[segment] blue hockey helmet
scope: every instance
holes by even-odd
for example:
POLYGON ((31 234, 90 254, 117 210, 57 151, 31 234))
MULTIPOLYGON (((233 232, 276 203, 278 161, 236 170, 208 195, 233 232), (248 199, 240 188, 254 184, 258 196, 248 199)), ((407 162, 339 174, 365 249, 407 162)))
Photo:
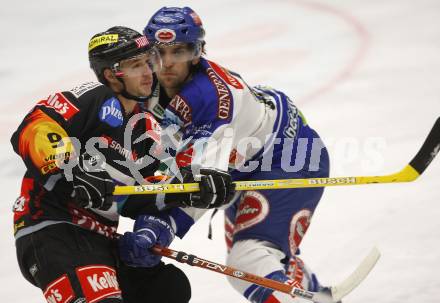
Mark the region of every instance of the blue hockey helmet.
POLYGON ((165 44, 184 43, 191 44, 195 47, 196 54, 201 55, 205 43, 204 38, 205 34, 200 17, 189 7, 162 7, 152 16, 144 30, 144 34, 148 39, 149 41, 153 41, 157 44, 165 44))

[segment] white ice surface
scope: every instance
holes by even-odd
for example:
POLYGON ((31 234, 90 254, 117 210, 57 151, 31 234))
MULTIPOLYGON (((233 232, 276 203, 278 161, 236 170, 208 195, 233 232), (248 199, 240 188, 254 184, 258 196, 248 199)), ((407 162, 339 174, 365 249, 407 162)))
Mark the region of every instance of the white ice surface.
MULTIPOLYGON (((251 84, 269 84, 290 94, 327 143, 332 159, 332 176, 384 174, 398 171, 414 156, 440 112, 440 2, 436 0, 398 0, 378 1, 342 0, 294 1, 231 0, 217 1, 128 1, 98 0, 56 1, 52 0, 14 1, 1 0, 0 23, 0 83, 2 98, 0 105, 0 176, 2 199, 0 206, 1 249, 0 276, 0 301, 17 303, 44 302, 42 292, 25 281, 18 269, 12 232, 12 205, 18 194, 24 166, 12 150, 9 141, 10 135, 33 104, 56 90, 67 89, 78 83, 93 79, 87 60, 87 42, 92 35, 114 25, 126 25, 141 30, 152 13, 164 5, 189 5, 197 11, 204 21, 209 56, 213 60, 240 73, 251 84)), ((340 280, 351 271, 373 245, 378 245, 383 257, 365 282, 346 298, 345 302, 362 303, 440 302, 440 171, 440 159, 436 159, 419 180, 413 183, 332 188, 327 189, 302 245, 303 256, 324 284, 331 284, 340 280)), ((225 260, 222 214, 214 218, 214 241, 207 240, 208 217, 203 218, 184 239, 175 241, 173 247, 222 264, 225 260)), ((232 290, 223 276, 206 270, 179 265, 190 277, 193 287, 193 302, 248 302, 232 290)), ((130 229, 130 221, 123 220, 120 231, 130 229)))

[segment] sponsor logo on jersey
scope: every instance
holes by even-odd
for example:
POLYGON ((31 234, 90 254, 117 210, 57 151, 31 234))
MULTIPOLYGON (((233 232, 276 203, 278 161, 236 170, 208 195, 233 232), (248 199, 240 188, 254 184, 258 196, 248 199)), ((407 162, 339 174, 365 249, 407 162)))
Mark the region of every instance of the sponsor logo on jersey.
POLYGON ((29 200, 27 198, 23 196, 19 196, 16 200, 13 205, 13 212, 23 212, 25 209, 26 205, 29 200))
POLYGON ((211 61, 207 60, 209 64, 218 75, 225 81, 230 85, 236 88, 237 89, 243 89, 243 85, 239 82, 240 81, 233 76, 232 76, 230 72, 224 68, 215 63, 211 61))
POLYGON ((289 244, 290 250, 292 255, 295 255, 298 248, 310 224, 312 214, 310 210, 304 209, 295 214, 292 219, 290 224, 289 235, 289 244))
POLYGON ((137 46, 137 48, 141 48, 146 46, 150 43, 149 42, 145 36, 141 36, 141 37, 135 39, 135 42, 137 46))
POLYGON ((247 191, 240 202, 236 215, 234 234, 240 231, 251 227, 263 221, 267 216, 269 212, 269 204, 267 199, 260 193, 256 191, 247 191))
POLYGON ((101 121, 106 123, 113 127, 117 127, 122 125, 124 120, 119 100, 114 97, 112 97, 104 102, 99 112, 99 118, 101 121))
POLYGON ((107 266, 97 265, 91 265, 82 267, 76 269, 76 273, 79 280, 85 297, 87 302, 92 303, 102 300, 102 299, 121 294, 121 290, 120 290, 116 275, 116 271, 112 268, 107 266))
POLYGON ((62 93, 57 93, 53 95, 51 95, 46 99, 39 102, 38 105, 41 105, 53 109, 58 113, 67 121, 72 118, 75 114, 79 112, 79 109, 75 106, 69 101, 67 99, 62 93))
POLYGON ((87 92, 95 88, 103 85, 102 83, 96 82, 87 82, 85 83, 84 83, 71 89, 70 92, 77 98, 78 98, 87 92))
POLYGON ((169 105, 183 120, 183 122, 188 123, 192 121, 192 113, 191 108, 188 104, 180 95, 176 95, 170 102, 169 105))
POLYGON ((204 137, 210 137, 213 133, 214 124, 211 122, 209 122, 204 124, 198 125, 193 125, 195 124, 190 125, 184 130, 184 134, 186 135, 190 135, 195 139, 201 138, 204 137))
POLYGON ((229 90, 225 84, 220 78, 216 72, 211 68, 207 68, 207 74, 216 89, 218 100, 218 118, 225 120, 230 118, 231 110, 232 96, 229 90))
POLYGON ((66 303, 70 302, 75 298, 75 294, 72 287, 70 282, 66 274, 56 280, 50 284, 43 293, 48 303, 66 303))
POLYGON ((114 43, 118 41, 118 34, 109 34, 107 35, 103 35, 93 38, 89 43, 88 47, 88 51, 89 51, 101 45, 114 43))
POLYGON ((164 115, 164 108, 159 104, 158 104, 153 107, 152 111, 158 118, 162 119, 164 115))
POLYGON ((286 137, 295 138, 296 138, 298 129, 298 110, 291 99, 287 97, 286 98, 288 106, 288 118, 289 120, 287 125, 284 129, 283 132, 286 137))
POLYGON ((58 167, 56 162, 52 162, 48 164, 41 167, 40 170, 41 174, 45 175, 55 171, 58 170, 58 167))
POLYGON ((68 152, 61 153, 57 154, 51 154, 44 158, 44 161, 49 162, 49 161, 62 160, 68 160, 70 158, 71 154, 72 153, 68 151, 68 152))
POLYGON ((135 161, 138 160, 138 156, 136 152, 128 149, 123 146, 117 141, 110 137, 105 135, 104 135, 100 137, 101 140, 107 143, 109 147, 117 152, 125 158, 131 160, 135 161))
POLYGON ((28 116, 27 120, 28 124, 22 129, 19 139, 19 153, 24 158, 30 158, 34 166, 40 170, 42 174, 47 174, 57 169, 56 160, 50 160, 51 155, 59 154, 72 151, 73 147, 70 141, 62 138, 68 137, 66 131, 56 122, 40 109, 36 109, 28 116), (58 144, 62 142, 62 146, 58 148, 58 144))
POLYGON ((176 38, 176 34, 174 30, 170 29, 161 29, 157 31, 156 30, 155 37, 158 42, 164 43, 168 43, 173 42, 176 38))
POLYGON ((14 218, 14 222, 18 221, 21 217, 29 213, 29 207, 30 193, 34 188, 34 180, 31 178, 23 178, 21 188, 21 192, 19 197, 18 197, 13 205, 14 218))

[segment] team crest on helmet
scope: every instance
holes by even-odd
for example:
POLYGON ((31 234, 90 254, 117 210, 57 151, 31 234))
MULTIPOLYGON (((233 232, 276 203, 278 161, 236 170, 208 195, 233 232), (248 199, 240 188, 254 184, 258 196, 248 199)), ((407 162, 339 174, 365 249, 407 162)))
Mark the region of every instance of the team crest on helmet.
POLYGON ((168 43, 173 42, 176 38, 176 34, 174 30, 168 29, 160 29, 155 33, 155 37, 158 42, 164 43, 168 43))

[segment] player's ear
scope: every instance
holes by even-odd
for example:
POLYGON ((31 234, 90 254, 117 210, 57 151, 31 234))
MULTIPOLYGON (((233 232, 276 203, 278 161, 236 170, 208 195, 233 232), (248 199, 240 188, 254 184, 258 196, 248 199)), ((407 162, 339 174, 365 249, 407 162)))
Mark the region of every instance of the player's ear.
POLYGON ((108 82, 109 83, 115 83, 113 82, 117 81, 116 77, 112 71, 108 68, 106 68, 103 73, 104 77, 108 82))
POLYGON ((200 57, 199 57, 192 59, 191 63, 192 63, 193 66, 198 64, 200 60, 200 57))
POLYGON ((107 85, 116 93, 118 93, 123 89, 123 85, 122 84, 112 71, 112 70, 108 68, 104 70, 103 74, 105 81, 106 79, 107 85))

